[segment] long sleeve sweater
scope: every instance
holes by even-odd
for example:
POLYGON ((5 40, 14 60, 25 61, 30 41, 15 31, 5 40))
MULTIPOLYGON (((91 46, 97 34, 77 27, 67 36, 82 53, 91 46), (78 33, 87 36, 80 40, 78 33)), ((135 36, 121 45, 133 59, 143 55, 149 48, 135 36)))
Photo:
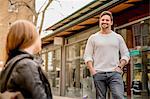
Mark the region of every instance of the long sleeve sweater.
POLYGON ((102 34, 99 32, 96 33, 91 35, 88 40, 86 46, 84 56, 85 63, 89 62, 87 61, 92 61, 93 63, 93 65, 96 71, 101 72, 110 72, 114 71, 114 70, 119 64, 119 51, 120 53, 120 59, 124 59, 128 62, 130 58, 129 56, 129 52, 124 40, 122 36, 121 35, 116 33, 112 31, 111 33, 107 34, 102 34))

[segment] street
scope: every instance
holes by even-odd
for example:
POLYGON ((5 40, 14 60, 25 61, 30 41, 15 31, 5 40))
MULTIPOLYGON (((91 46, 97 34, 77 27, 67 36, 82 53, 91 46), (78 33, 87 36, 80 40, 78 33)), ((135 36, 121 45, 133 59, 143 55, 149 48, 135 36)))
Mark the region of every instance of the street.
POLYGON ((57 99, 82 99, 80 98, 72 98, 59 96, 55 96, 52 98, 57 99))

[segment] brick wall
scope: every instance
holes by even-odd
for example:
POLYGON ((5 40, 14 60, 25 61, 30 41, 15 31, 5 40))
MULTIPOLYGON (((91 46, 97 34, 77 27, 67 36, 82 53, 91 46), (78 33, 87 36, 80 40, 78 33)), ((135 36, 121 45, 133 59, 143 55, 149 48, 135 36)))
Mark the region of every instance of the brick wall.
MULTIPOLYGON (((9 5, 9 4, 8 0, 0 0, 1 4, 0 2, 0 61, 1 61, 5 62, 6 58, 5 46, 7 33, 9 28, 10 24, 19 19, 25 19, 31 21, 32 21, 33 17, 33 15, 31 11, 32 10, 28 10, 30 9, 24 6, 19 6, 15 8, 17 9, 12 11, 9 5)), ((24 1, 30 5, 31 7, 35 8, 35 0, 11 0, 12 2, 19 1, 24 1)))

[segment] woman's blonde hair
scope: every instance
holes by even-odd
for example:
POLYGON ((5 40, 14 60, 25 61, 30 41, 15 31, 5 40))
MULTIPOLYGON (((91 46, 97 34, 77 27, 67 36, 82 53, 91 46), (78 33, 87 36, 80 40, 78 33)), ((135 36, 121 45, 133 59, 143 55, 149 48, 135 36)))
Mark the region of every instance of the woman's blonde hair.
POLYGON ((34 25, 35 24, 33 24, 30 22, 26 20, 19 20, 15 22, 11 25, 7 36, 6 49, 8 55, 9 57, 9 53, 10 55, 13 51, 26 48, 30 47, 36 40, 38 36, 38 34, 34 25))

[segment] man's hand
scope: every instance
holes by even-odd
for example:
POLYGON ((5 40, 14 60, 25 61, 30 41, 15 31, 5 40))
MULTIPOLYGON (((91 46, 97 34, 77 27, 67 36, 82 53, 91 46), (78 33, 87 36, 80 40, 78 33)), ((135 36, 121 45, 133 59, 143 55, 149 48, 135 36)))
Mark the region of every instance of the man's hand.
POLYGON ((94 68, 92 71, 91 69, 91 74, 94 75, 96 74, 96 72, 94 68))
POLYGON ((9 92, 7 91, 3 93, 0 93, 0 99, 24 99, 21 93, 19 92, 9 92))
POLYGON ((89 69, 91 74, 94 75, 96 74, 96 72, 94 68, 93 67, 93 62, 92 61, 88 61, 87 63, 88 69, 89 69))
POLYGON ((115 71, 119 72, 120 73, 124 72, 123 71, 121 67, 119 66, 118 65, 115 69, 115 71))

